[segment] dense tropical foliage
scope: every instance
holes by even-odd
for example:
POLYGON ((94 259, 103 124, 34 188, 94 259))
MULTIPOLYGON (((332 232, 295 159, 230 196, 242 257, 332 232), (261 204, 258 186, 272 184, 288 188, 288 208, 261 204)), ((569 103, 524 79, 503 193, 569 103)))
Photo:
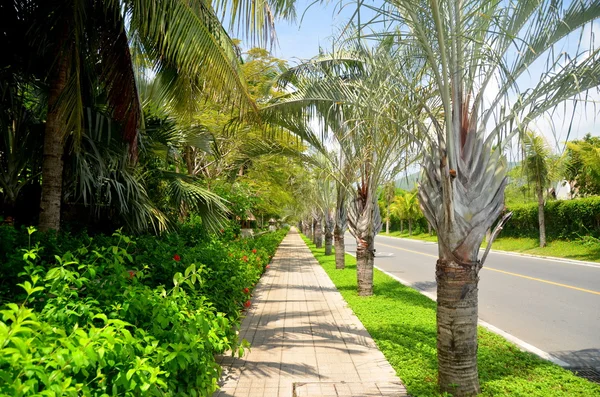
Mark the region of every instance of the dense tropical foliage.
POLYGON ((530 132, 533 121, 568 100, 583 101, 600 80, 599 50, 591 39, 584 46, 581 33, 600 17, 599 0, 449 1, 390 1, 357 4, 358 25, 348 24, 331 50, 291 68, 261 47, 243 52, 232 32, 253 44, 274 43, 273 20, 295 16, 293 0, 265 1, 49 0, 0 3, 0 41, 5 55, 0 62, 0 214, 0 255, 2 319, 0 326, 0 370, 6 382, 2 393, 23 395, 53 391, 57 394, 211 394, 220 372, 213 355, 241 346, 234 334, 247 297, 283 235, 279 233, 242 241, 239 236, 272 223, 296 222, 326 255, 335 253, 336 269, 345 268, 344 235, 348 229, 357 241, 357 294, 373 295, 374 241, 381 228, 436 233, 440 249, 436 268, 438 389, 458 396, 478 394, 477 343, 478 280, 488 251, 500 230, 537 230, 542 247, 546 241, 546 225, 569 219, 562 227, 554 226, 548 236, 563 237, 598 228, 595 198, 567 203, 553 201, 560 183, 570 185, 570 197, 600 194, 600 139, 589 136, 567 144, 564 155, 555 154, 541 135, 530 132), (415 191, 397 189, 398 173, 418 168, 422 171, 415 191), (531 207, 515 207, 511 227, 509 205, 536 202, 538 227, 531 226, 531 207), (569 38, 578 41, 574 51, 558 51, 569 38), (40 367, 44 353, 51 361, 52 374, 40 367), (371 15, 368 25, 361 24, 360 9, 371 15), (489 246, 481 257, 479 251, 485 236, 489 246), (535 75, 528 87, 523 76, 535 75), (36 223, 41 232, 25 228, 36 223))
POLYGON ((2 308, 0 322, 0 368, 3 373, 0 394, 13 396, 54 395, 209 395, 216 390, 221 370, 214 356, 231 351, 241 355, 248 344, 237 336, 242 313, 251 305, 250 299, 254 285, 264 271, 286 231, 263 235, 255 239, 238 239, 239 227, 231 226, 218 235, 206 233, 198 220, 183 225, 178 234, 168 234, 160 238, 154 236, 130 237, 120 232, 99 237, 38 235, 33 228, 17 231, 10 227, 0 227, 2 268, 2 308))

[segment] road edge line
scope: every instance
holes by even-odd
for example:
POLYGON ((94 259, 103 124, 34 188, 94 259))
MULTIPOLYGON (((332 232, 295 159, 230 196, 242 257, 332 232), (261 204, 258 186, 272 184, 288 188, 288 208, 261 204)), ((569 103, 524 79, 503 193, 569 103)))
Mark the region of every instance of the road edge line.
MULTIPOLYGON (((529 352, 547 361, 549 361, 563 368, 569 368, 571 365, 536 347, 499 328, 480 319, 478 319, 478 324, 490 331, 502 337, 518 346, 521 350, 529 352)), ((436 296, 428 292, 421 289, 409 282, 400 278, 376 265, 373 266, 377 269, 400 283, 413 289, 432 300, 436 302, 436 296)), ((351 254, 349 255, 356 256, 351 254)))
MULTIPOLYGON (((577 265, 591 267, 600 268, 600 262, 584 261, 572 259, 557 257, 528 254, 502 250, 492 249, 490 251, 494 253, 502 254, 507 255, 524 257, 549 261, 558 262, 569 263, 577 265)), ((381 235, 380 234, 377 236, 388 238, 408 241, 421 243, 426 245, 437 244, 436 242, 422 240, 391 236, 381 235)))

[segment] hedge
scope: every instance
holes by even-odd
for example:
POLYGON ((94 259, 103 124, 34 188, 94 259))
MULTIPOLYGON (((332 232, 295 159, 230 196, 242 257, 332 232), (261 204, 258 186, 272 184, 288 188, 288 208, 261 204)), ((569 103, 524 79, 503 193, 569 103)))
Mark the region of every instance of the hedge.
MULTIPOLYGON (((547 201, 544 208, 545 212, 546 234, 549 239, 575 239, 584 236, 600 237, 600 196, 579 199, 547 201)), ((539 236, 538 221, 538 206, 536 202, 531 204, 517 205, 507 207, 507 211, 513 211, 513 216, 505 226, 501 236, 520 237, 531 237, 535 238, 539 236)))
POLYGON ((239 239, 239 226, 232 224, 214 235, 203 233, 200 222, 189 222, 174 233, 130 237, 116 231, 112 236, 97 236, 38 233, 33 228, 17 230, 9 226, 0 226, 0 396, 102 396, 117 395, 125 397, 152 396, 211 396, 217 388, 221 371, 215 355, 231 352, 241 355, 248 344, 237 336, 244 310, 250 306, 252 290, 287 231, 282 230, 250 239, 239 239))

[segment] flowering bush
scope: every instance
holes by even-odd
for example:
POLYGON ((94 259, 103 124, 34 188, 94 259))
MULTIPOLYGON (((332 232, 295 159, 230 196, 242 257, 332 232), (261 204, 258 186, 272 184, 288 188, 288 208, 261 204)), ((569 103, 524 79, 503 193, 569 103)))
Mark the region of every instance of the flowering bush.
POLYGON ((2 240, 5 227, 0 229, 0 272, 12 265, 15 270, 0 278, 9 288, 0 290, 0 333, 0 395, 111 395, 138 396, 211 395, 217 387, 220 370, 214 356, 230 350, 242 355, 246 343, 237 338, 242 309, 250 307, 250 291, 268 264, 263 259, 273 253, 286 232, 277 232, 246 241, 224 238, 223 234, 199 238, 192 225, 188 230, 159 237, 143 236, 134 239, 119 233, 109 236, 58 236, 11 230, 11 240, 2 240), (240 260, 245 255, 249 262, 240 260))

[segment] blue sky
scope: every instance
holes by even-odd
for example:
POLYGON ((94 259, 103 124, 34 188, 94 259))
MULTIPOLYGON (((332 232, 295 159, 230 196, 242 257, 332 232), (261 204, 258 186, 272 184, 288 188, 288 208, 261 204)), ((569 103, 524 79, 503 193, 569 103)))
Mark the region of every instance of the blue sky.
POLYGON ((298 63, 298 59, 308 59, 318 54, 319 46, 328 48, 331 38, 339 31, 339 27, 344 25, 348 20, 354 11, 350 6, 340 11, 336 1, 325 4, 314 4, 307 10, 303 18, 303 13, 313 1, 307 0, 300 0, 296 3, 297 15, 297 20, 294 22, 278 21, 276 28, 279 45, 274 49, 273 54, 278 57, 288 60, 292 64, 298 63))
MULTIPOLYGON (((297 18, 295 22, 278 21, 276 25, 278 45, 273 48, 273 55, 286 60, 292 65, 297 64, 302 59, 307 59, 317 55, 320 46, 326 49, 331 48, 330 41, 348 21, 354 12, 356 2, 345 0, 346 6, 340 11, 338 0, 331 0, 327 3, 315 3, 305 12, 308 6, 314 2, 310 0, 299 0, 296 4, 297 18)), ((561 150, 568 135, 568 125, 571 119, 573 108, 572 103, 568 103, 564 106, 560 106, 552 116, 541 117, 530 126, 546 136, 548 142, 553 146, 559 146, 561 150)), ((599 111, 593 106, 587 106, 587 110, 583 110, 584 106, 580 103, 575 112, 573 126, 570 132, 570 139, 582 138, 586 133, 590 132, 594 135, 599 135, 600 129, 596 129, 596 119, 595 114, 599 111)), ((539 74, 544 68, 542 60, 538 65, 532 65, 531 72, 519 80, 519 86, 523 88, 530 86, 539 79, 539 74)), ((576 43, 578 38, 563 41, 562 46, 559 51, 568 51, 570 47, 576 43)), ((595 23, 593 31, 600 33, 600 25, 595 23)), ((583 36, 585 40, 589 40, 589 26, 587 31, 583 36)), ((594 93, 593 97, 600 100, 600 96, 594 93)), ((363 10, 363 22, 367 19, 363 10)))

